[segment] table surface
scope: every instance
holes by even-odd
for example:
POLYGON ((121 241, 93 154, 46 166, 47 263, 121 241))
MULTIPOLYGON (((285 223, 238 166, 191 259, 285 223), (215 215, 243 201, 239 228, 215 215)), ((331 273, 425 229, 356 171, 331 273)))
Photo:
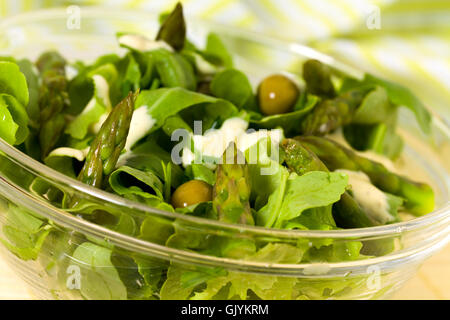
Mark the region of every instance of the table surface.
MULTIPOLYGON (((441 299, 450 300, 450 245, 447 245, 444 249, 424 263, 416 275, 412 279, 408 281, 402 289, 394 295, 393 299, 404 299, 408 300, 423 299, 441 299)), ((0 259, 0 300, 9 300, 32 299, 23 281, 19 279, 4 261, 0 259)))

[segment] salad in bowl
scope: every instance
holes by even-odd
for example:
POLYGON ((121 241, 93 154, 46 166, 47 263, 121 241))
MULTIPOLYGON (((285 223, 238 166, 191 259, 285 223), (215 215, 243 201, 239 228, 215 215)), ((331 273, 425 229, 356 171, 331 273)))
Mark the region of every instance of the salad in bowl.
MULTIPOLYGON (((56 49, 44 52, 34 61, 10 56, 0 57, 0 138, 12 147, 0 154, 3 180, 20 184, 43 209, 26 207, 17 200, 1 200, 2 223, 1 242, 17 259, 39 264, 53 297, 95 299, 314 299, 358 297, 369 291, 372 298, 381 297, 390 289, 367 287, 368 271, 355 271, 353 262, 377 261, 401 251, 403 241, 385 231, 388 226, 426 215, 435 209, 435 192, 431 185, 406 172, 403 139, 397 127, 399 109, 408 108, 425 136, 431 131, 431 114, 407 88, 369 74, 357 79, 316 59, 304 60, 297 73, 278 70, 257 79, 235 65, 234 56, 217 33, 210 33, 202 49, 188 39, 182 7, 179 3, 171 13, 161 14, 159 30, 155 38, 135 33, 117 33, 117 42, 122 51, 102 55, 93 61, 70 61, 56 49), (19 152, 51 169, 52 175, 71 181, 69 186, 23 168, 19 170, 8 152, 19 152), (59 220, 58 215, 87 228, 95 228, 85 232, 59 220), (351 231, 379 230, 365 239, 351 231), (60 213, 53 216, 42 214, 50 207, 60 213), (339 264, 339 275, 330 273, 332 264, 339 264), (148 251, 135 249, 146 242, 148 251)), ((449 232, 444 222, 443 233, 449 232)))

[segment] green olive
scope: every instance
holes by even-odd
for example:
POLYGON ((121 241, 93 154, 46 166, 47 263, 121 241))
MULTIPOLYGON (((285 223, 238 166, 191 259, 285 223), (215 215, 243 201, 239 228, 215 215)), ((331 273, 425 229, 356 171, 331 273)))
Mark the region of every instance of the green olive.
POLYGON ((172 196, 171 202, 174 208, 183 208, 195 204, 212 200, 212 186, 205 182, 200 180, 191 180, 179 186, 175 191, 172 196))
POLYGON ((291 111, 299 95, 299 90, 296 84, 291 80, 285 76, 281 75, 271 75, 263 80, 259 86, 258 91, 258 98, 260 111, 266 115, 282 114, 291 111))

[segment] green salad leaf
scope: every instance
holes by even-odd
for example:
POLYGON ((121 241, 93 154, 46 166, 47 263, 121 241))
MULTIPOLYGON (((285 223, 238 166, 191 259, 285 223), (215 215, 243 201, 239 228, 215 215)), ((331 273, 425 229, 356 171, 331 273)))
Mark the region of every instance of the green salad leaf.
POLYGON ((370 74, 365 74, 363 81, 358 81, 354 79, 345 79, 341 91, 345 91, 356 87, 379 86, 385 89, 390 101, 397 106, 403 106, 409 109, 414 113, 422 131, 428 134, 431 129, 431 115, 423 103, 407 88, 399 84, 380 78, 370 74))
POLYGON ((9 143, 13 145, 21 144, 25 141, 28 136, 29 132, 28 125, 29 119, 26 110, 22 104, 12 96, 8 94, 4 94, 0 93, 0 137, 9 143))
POLYGON ((269 129, 273 128, 280 127, 287 133, 298 133, 300 129, 299 124, 304 117, 309 114, 312 109, 316 106, 319 101, 318 97, 314 95, 306 94, 308 95, 301 95, 295 106, 295 110, 292 112, 281 114, 274 115, 263 117, 259 119, 251 119, 250 122, 254 125, 259 128, 265 128, 269 129))
POLYGON ((365 82, 370 83, 377 84, 385 88, 390 99, 393 103, 400 106, 404 106, 411 110, 415 115, 418 122, 420 126, 425 133, 429 133, 431 129, 431 115, 423 103, 407 88, 399 84, 382 79, 366 73, 365 82))
MULTIPOLYGON (((195 300, 216 299, 220 298, 225 299, 240 299, 245 300, 252 294, 261 299, 291 299, 293 294, 293 288, 297 280, 293 278, 247 274, 238 272, 226 271, 220 268, 197 268, 193 270, 182 265, 172 265, 169 269, 166 281, 161 289, 161 299, 190 299, 195 300), (206 287, 202 284, 205 283, 206 287)), ((290 263, 294 264, 300 262, 304 253, 304 249, 285 244, 267 244, 257 252, 245 258, 254 261, 276 263, 290 263)))
POLYGON ((144 266, 147 260, 142 259, 138 259, 129 255, 128 253, 116 252, 112 252, 111 261, 119 275, 120 279, 127 289, 127 298, 135 300, 147 300, 154 299, 154 292, 150 283, 148 283, 142 271, 142 266, 144 266), (139 269, 139 265, 141 268, 141 272, 139 269))
POLYGON ((227 68, 233 68, 233 57, 224 44, 221 39, 220 36, 214 33, 210 33, 207 37, 207 41, 206 46, 204 53, 208 56, 213 56, 219 58, 222 65, 227 68))
POLYGON ((27 106, 29 101, 29 95, 26 77, 21 71, 19 67, 16 63, 7 61, 0 61, 0 93, 9 95, 13 97, 23 106, 27 106))
POLYGON ((14 62, 6 61, 0 61, 0 137, 10 144, 14 145, 18 145, 24 142, 27 138, 29 134, 29 127, 28 129, 29 119, 26 108, 29 102, 29 95, 27 81, 26 77, 21 71, 18 65, 14 62))
POLYGON ((51 231, 51 226, 47 226, 45 222, 26 210, 17 206, 10 204, 8 208, 6 218, 2 230, 5 239, 0 238, 0 241, 6 248, 19 257, 24 260, 36 260, 43 244, 46 238, 51 231))
MULTIPOLYGON (((83 139, 90 133, 96 133, 100 129, 102 116, 106 118, 107 114, 112 108, 110 97, 110 90, 113 86, 118 76, 116 68, 110 64, 106 64, 90 72, 88 77, 84 79, 84 84, 80 85, 79 90, 89 89, 93 85, 94 90, 90 100, 86 104, 83 109, 74 120, 70 122, 65 131, 65 133, 76 139, 83 139)), ((83 97, 83 93, 79 92, 79 95, 83 97)))
POLYGON ((361 104, 356 111, 352 119, 352 123, 365 124, 372 124, 377 123, 384 122, 389 115, 392 111, 392 107, 386 90, 384 87, 376 86, 375 89, 368 93, 365 97, 361 104))
MULTIPOLYGON (((347 177, 339 173, 330 173, 319 171, 312 171, 300 176, 293 174, 287 179, 285 189, 283 202, 280 209, 279 214, 274 226, 280 228, 284 223, 301 215, 304 210, 327 206, 339 200, 341 195, 344 193, 348 183, 347 177)), ((316 216, 312 215, 313 219, 316 216)))
MULTIPOLYGON (((166 183, 166 177, 164 173, 164 169, 162 164, 166 165, 171 163, 171 154, 160 147, 152 139, 137 146, 133 150, 123 154, 119 161, 118 166, 125 166, 146 172, 151 172, 159 178, 162 182, 166 183)), ((185 179, 183 171, 179 166, 171 165, 171 181, 170 185, 174 188, 178 187, 185 179)))
POLYGON ((380 123, 365 125, 367 124, 351 124, 343 127, 343 131, 344 137, 351 146, 357 150, 363 151, 370 150, 394 160, 402 153, 403 147, 403 139, 396 133, 397 117, 397 110, 393 109, 385 121, 380 123))
POLYGON ((145 172, 128 166, 121 166, 112 173, 109 178, 109 183, 114 192, 125 197, 129 195, 137 195, 146 198, 156 197, 163 200, 163 185, 160 179, 155 174, 150 171, 145 172))
POLYGON ((127 298, 127 290, 120 278, 119 274, 111 261, 112 254, 111 250, 89 242, 85 242, 78 246, 73 253, 73 264, 79 266, 81 271, 80 284, 80 292, 85 299, 100 300, 123 300, 127 298))
POLYGON ((140 232, 138 238, 159 244, 164 245, 168 239, 175 231, 171 221, 160 217, 152 216, 148 216, 142 223, 140 227, 140 232))
POLYGON ((242 72, 236 69, 225 69, 215 75, 210 85, 211 93, 215 96, 229 101, 239 108, 242 108, 247 101, 253 96, 253 90, 249 81, 246 75, 242 72))
POLYGON ((22 59, 17 62, 18 67, 19 65, 20 71, 25 75, 29 96, 29 101, 27 105, 23 105, 26 107, 27 113, 30 119, 30 124, 32 127, 36 127, 39 121, 39 108, 38 104, 39 92, 39 80, 37 75, 34 70, 32 62, 26 59, 22 59))
POLYGON ((121 82, 121 87, 122 97, 127 95, 127 93, 131 91, 135 92, 136 90, 140 89, 141 78, 142 78, 140 67, 133 54, 129 52, 119 63, 119 70, 121 79, 120 84, 121 82))
POLYGON ((206 182, 211 185, 215 185, 214 184, 216 180, 215 173, 210 169, 204 165, 202 164, 198 164, 192 163, 194 164, 189 165, 185 170, 186 175, 192 180, 194 179, 197 180, 201 180, 206 182))
POLYGON ((169 88, 179 87, 191 90, 196 90, 197 84, 193 67, 187 59, 182 54, 171 52, 165 49, 156 49, 158 50, 153 50, 147 53, 154 62, 154 64, 163 86, 169 88))
POLYGON ((396 133, 398 110, 398 106, 394 105, 389 98, 387 90, 382 86, 374 85, 373 90, 368 93, 356 111, 354 115, 351 123, 343 127, 344 136, 353 148, 360 150, 371 150, 395 160, 402 152, 403 142, 400 136, 396 133))
MULTIPOLYGON (((135 109, 142 107, 147 108, 147 113, 155 123, 145 132, 140 132, 140 136, 143 137, 155 131, 163 126, 168 118, 190 107, 199 107, 192 111, 195 113, 203 113, 203 119, 209 119, 208 123, 220 119, 225 119, 238 113, 237 108, 229 102, 225 100, 219 99, 177 87, 178 88, 164 88, 153 90, 142 91, 136 101, 135 105, 135 109)), ((192 114, 181 114, 181 117, 187 119, 192 117, 192 114)))

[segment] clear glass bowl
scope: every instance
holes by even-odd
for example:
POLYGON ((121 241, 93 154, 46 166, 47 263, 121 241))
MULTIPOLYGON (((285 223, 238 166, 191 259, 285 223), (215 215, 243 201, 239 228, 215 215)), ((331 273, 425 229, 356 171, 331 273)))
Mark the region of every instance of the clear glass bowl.
MULTIPOLYGON (((156 299, 160 298, 183 299, 191 297, 213 299, 229 298, 294 299, 372 299, 387 298, 402 286, 425 260, 449 242, 450 233, 449 171, 450 131, 437 117, 433 117, 432 136, 424 137, 409 111, 403 111, 400 120, 400 132, 406 143, 406 159, 418 169, 410 171, 431 183, 436 193, 437 209, 426 216, 400 223, 372 228, 331 231, 292 231, 228 224, 206 219, 161 211, 82 184, 43 165, 0 140, 0 222, 4 256, 13 268, 29 285, 37 298, 82 299, 156 299), (137 222, 147 218, 147 227, 159 230, 159 234, 144 239, 124 234, 90 222, 57 207, 53 199, 64 194, 81 198, 118 212, 127 210, 137 222), (274 262, 260 257, 256 259, 239 259, 239 254, 225 258, 202 250, 204 244, 223 243, 230 239, 242 239, 242 251, 247 243, 261 247, 270 243, 300 249, 311 258, 294 262, 287 256, 274 262), (173 240, 168 247, 161 238, 172 233, 175 228, 180 235, 187 234, 196 240, 186 249, 173 240), (311 259, 319 243, 323 251, 332 246, 340 249, 341 259, 331 254, 324 262, 311 259), (350 248, 360 245, 367 256, 352 257, 350 248), (217 285, 216 291, 209 287, 208 294, 193 294, 193 286, 198 293, 209 279, 209 286, 217 285), (159 287, 167 275, 172 281, 166 282, 160 294, 159 287), (16 239, 21 247, 11 245, 16 239)), ((93 8, 81 8, 81 29, 68 28, 68 13, 64 10, 46 10, 5 19, 0 25, 0 55, 34 59, 43 51, 54 48, 70 59, 93 60, 101 54, 121 51, 116 42, 115 32, 137 32, 153 37, 157 30, 157 14, 93 8)), ((250 74, 254 82, 272 72, 286 71, 299 74, 301 63, 308 58, 316 58, 338 70, 360 77, 362 73, 308 47, 268 38, 264 36, 188 17, 188 36, 201 47, 208 32, 214 31, 219 34, 234 54, 237 67, 250 74)))

